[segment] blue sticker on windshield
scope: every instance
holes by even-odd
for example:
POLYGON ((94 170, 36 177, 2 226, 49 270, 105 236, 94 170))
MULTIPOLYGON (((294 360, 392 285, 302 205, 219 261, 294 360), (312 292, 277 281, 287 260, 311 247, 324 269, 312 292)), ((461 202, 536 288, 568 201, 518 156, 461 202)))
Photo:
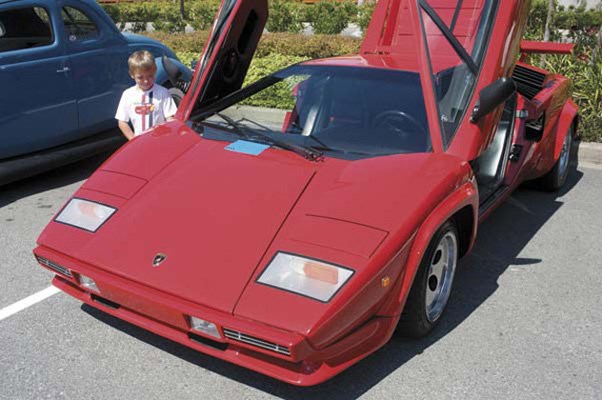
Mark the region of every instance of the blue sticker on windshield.
POLYGON ((256 156, 260 154, 265 150, 271 146, 269 145, 263 144, 242 140, 238 140, 225 147, 226 150, 247 154, 256 156))

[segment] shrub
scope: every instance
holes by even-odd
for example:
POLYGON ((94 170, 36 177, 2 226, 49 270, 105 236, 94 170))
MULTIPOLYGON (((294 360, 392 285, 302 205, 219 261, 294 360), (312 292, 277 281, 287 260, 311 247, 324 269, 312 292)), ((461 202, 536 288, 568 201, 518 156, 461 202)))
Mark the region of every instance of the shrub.
POLYGON ((178 51, 177 50, 176 55, 180 61, 184 64, 189 67, 192 67, 193 62, 199 61, 201 53, 200 52, 186 51, 178 51))
POLYGON ((352 7, 344 2, 341 3, 332 1, 323 1, 310 6, 306 14, 307 19, 311 22, 314 32, 318 34, 338 34, 344 30, 351 20, 350 9, 352 7))
MULTIPOLYGON (((274 54, 268 57, 258 58, 253 59, 243 85, 243 87, 281 69, 293 64, 303 61, 304 57, 280 55, 274 54)), ((250 99, 244 102, 244 104, 253 106, 279 108, 287 108, 292 107, 291 103, 291 95, 290 91, 279 85, 275 85, 255 95, 250 99)))
POLYGON ((158 31, 172 33, 184 32, 187 23, 181 16, 178 8, 174 7, 168 7, 162 6, 159 10, 159 16, 153 22, 153 28, 158 31))
MULTIPOLYGON (((259 43, 255 56, 260 58, 275 54, 287 55, 308 58, 322 58, 357 53, 361 43, 360 39, 350 37, 322 35, 302 36, 296 34, 282 33, 273 33, 263 35, 259 43)), ((206 31, 189 34, 167 34, 159 32, 150 33, 147 35, 162 42, 177 52, 202 52, 209 33, 206 31)))
MULTIPOLYGON (((561 30, 565 30, 569 39, 575 44, 574 55, 546 55, 545 57, 535 56, 530 57, 530 62, 536 65, 540 65, 548 71, 564 75, 570 78, 573 82, 572 97, 579 107, 580 122, 578 132, 583 140, 602 142, 602 57, 600 47, 597 42, 597 35, 602 22, 602 10, 587 10, 583 7, 571 7, 567 10, 561 8, 555 9, 551 30, 551 39, 557 41, 561 39, 561 30)), ((542 40, 547 12, 547 0, 535 0, 532 5, 525 37, 531 40, 542 40)))
POLYGON ((220 3, 218 0, 203 0, 199 1, 190 2, 188 8, 189 23, 192 28, 196 30, 206 30, 210 29, 217 14, 220 3))
POLYGON ((289 2, 281 0, 274 0, 269 3, 269 14, 266 27, 269 32, 284 32, 299 33, 303 29, 301 22, 302 17, 301 10, 296 3, 289 2))
POLYGON ((356 38, 339 36, 321 35, 302 36, 293 34, 283 33, 278 34, 267 34, 263 36, 258 46, 256 54, 259 57, 264 57, 271 54, 276 54, 291 55, 308 58, 322 58, 357 53, 362 41, 356 38))
POLYGON ((361 30, 364 36, 371 20, 374 10, 376 6, 376 2, 369 2, 364 4, 358 8, 358 12, 357 23, 361 30))
POLYGON ((557 55, 545 57, 544 68, 551 72, 561 74, 571 78, 573 82, 572 97, 579 107, 580 121, 578 131, 580 137, 586 141, 593 141, 602 142, 602 57, 597 57, 597 59, 591 59, 593 48, 582 49, 577 49, 578 56, 557 55))
POLYGON ((188 34, 168 34, 164 32, 159 32, 147 33, 148 36, 157 40, 163 43, 177 53, 180 52, 195 52, 199 53, 202 52, 206 41, 209 35, 209 31, 201 31, 188 34))

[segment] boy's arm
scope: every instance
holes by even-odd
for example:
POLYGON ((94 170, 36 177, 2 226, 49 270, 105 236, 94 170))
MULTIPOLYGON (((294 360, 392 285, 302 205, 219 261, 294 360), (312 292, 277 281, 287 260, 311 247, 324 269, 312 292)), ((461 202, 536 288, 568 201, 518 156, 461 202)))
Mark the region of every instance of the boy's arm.
POLYGON ((125 137, 129 140, 133 139, 135 135, 134 134, 134 133, 127 122, 119 120, 118 123, 119 128, 125 137))
POLYGON ((118 126, 121 131, 125 137, 129 140, 133 139, 135 135, 127 122, 129 119, 127 111, 128 107, 128 102, 126 96, 126 92, 124 92, 121 97, 116 113, 115 117, 118 121, 118 126))
POLYGON ((165 99, 162 109, 163 109, 164 116, 166 120, 173 120, 177 110, 177 107, 173 99, 169 94, 168 92, 168 96, 165 99))

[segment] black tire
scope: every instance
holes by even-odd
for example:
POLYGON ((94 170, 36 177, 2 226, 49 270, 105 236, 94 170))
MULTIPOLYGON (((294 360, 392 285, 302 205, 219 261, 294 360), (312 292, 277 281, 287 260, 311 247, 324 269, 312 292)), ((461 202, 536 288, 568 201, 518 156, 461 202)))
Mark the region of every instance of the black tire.
POLYGON ((184 92, 181 90, 175 87, 168 88, 168 89, 172 98, 178 107, 181 101, 184 96, 184 92))
POLYGON ((433 237, 427 249, 416 274, 412 287, 397 327, 397 333, 404 337, 419 338, 426 336, 436 325, 440 320, 447 305, 452 291, 455 272, 457 266, 459 246, 458 230, 452 221, 448 221, 439 228, 433 237), (444 257, 441 245, 445 246, 453 246, 453 254, 448 254, 448 262, 450 262, 451 274, 436 282, 432 281, 436 275, 430 266, 437 266, 444 257), (441 289, 439 303, 431 301, 428 305, 427 293, 435 293, 441 289))
POLYGON ((563 148, 559 157, 553 168, 545 175, 540 178, 537 182, 542 189, 548 191, 557 191, 564 185, 570 168, 572 144, 574 133, 574 127, 571 125, 565 136, 565 140, 563 144, 563 148))

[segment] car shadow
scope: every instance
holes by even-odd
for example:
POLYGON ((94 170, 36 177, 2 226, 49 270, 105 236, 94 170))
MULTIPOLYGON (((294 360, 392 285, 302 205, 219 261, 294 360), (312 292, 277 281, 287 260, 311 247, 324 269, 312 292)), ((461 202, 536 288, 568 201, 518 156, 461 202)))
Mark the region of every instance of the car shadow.
POLYGON ((10 204, 20 199, 39 193, 65 186, 88 178, 114 151, 108 151, 96 155, 87 159, 63 166, 50 171, 46 172, 5 185, 0 186, 0 208, 10 204))
POLYGON ((359 397, 414 357, 418 356, 433 344, 456 328, 486 301, 499 287, 498 279, 509 267, 536 268, 543 260, 539 258, 523 258, 518 255, 547 221, 561 208, 563 203, 557 199, 573 188, 580 180, 583 174, 573 166, 563 189, 559 193, 542 192, 526 188, 519 189, 480 226, 476 245, 470 254, 461 260, 457 274, 453 294, 445 314, 436 329, 427 337, 421 340, 410 341, 395 337, 381 349, 329 381, 313 387, 303 388, 293 386, 200 353, 123 321, 87 305, 82 305, 82 310, 91 316, 123 332, 191 363, 233 380, 285 399, 354 399, 359 397))

